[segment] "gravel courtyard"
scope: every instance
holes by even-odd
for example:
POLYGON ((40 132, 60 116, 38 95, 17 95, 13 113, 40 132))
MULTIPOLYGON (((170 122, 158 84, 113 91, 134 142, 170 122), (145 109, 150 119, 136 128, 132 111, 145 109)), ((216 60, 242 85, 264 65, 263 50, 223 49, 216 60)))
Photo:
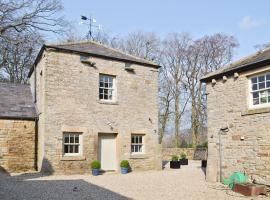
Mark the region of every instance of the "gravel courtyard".
POLYGON ((123 200, 127 199, 168 200, 182 199, 186 200, 190 199, 199 200, 210 199, 217 200, 222 199, 226 200, 251 199, 267 199, 262 196, 255 198, 248 198, 230 191, 220 184, 210 184, 206 183, 204 173, 200 167, 200 162, 191 160, 189 166, 182 166, 182 168, 177 170, 173 170, 166 168, 162 171, 134 172, 126 175, 116 174, 107 174, 96 177, 89 175, 55 176, 42 176, 38 173, 19 175, 7 176, 0 173, 0 200, 45 200, 63 199, 67 200, 76 199, 90 200, 95 199, 118 199, 123 200))

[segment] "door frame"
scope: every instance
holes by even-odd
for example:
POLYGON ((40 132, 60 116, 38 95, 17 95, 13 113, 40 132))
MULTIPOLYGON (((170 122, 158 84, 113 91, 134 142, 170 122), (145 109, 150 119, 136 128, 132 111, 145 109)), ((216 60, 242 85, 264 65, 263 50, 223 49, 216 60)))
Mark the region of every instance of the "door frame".
POLYGON ((101 157, 100 146, 100 141, 101 135, 114 135, 115 139, 116 161, 116 169, 114 170, 107 170, 110 171, 114 171, 119 172, 120 169, 119 164, 119 156, 120 152, 119 143, 119 134, 114 132, 98 132, 97 145, 97 159, 100 163, 101 162, 100 155, 101 157))

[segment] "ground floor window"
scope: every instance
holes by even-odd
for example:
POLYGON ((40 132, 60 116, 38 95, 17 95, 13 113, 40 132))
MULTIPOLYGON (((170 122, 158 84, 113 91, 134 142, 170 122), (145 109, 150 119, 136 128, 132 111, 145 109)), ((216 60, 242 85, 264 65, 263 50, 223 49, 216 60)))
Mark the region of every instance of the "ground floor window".
POLYGON ((142 135, 132 134, 131 137, 131 153, 144 153, 144 135, 142 135))
POLYGON ((81 133, 75 133, 65 132, 63 135, 63 154, 66 155, 80 155, 81 153, 81 146, 82 144, 81 133))

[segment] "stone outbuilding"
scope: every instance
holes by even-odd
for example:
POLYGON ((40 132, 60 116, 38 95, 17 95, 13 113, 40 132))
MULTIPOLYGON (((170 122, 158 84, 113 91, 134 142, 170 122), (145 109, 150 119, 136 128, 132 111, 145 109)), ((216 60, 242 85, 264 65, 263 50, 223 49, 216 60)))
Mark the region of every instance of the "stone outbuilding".
POLYGON ((8 172, 19 172, 23 171, 36 170, 36 146, 37 142, 36 131, 36 116, 35 107, 31 93, 29 85, 25 85, 5 83, 0 83, 0 170, 8 172))
POLYGON ((206 178, 209 181, 218 181, 222 178, 228 178, 230 174, 236 171, 243 172, 252 180, 263 183, 270 183, 270 50, 269 48, 235 62, 228 66, 211 73, 202 78, 202 81, 206 83, 207 97, 208 131, 208 158, 206 178))
POLYGON ((103 171, 119 171, 120 160, 129 160, 132 170, 140 170, 161 169, 161 155, 158 140, 158 65, 149 61, 132 56, 96 43, 88 42, 73 43, 54 45, 44 45, 40 51, 34 65, 29 74, 31 89, 37 111, 38 120, 37 166, 39 171, 51 173, 72 174, 90 173, 90 163, 94 160, 99 160, 103 171))

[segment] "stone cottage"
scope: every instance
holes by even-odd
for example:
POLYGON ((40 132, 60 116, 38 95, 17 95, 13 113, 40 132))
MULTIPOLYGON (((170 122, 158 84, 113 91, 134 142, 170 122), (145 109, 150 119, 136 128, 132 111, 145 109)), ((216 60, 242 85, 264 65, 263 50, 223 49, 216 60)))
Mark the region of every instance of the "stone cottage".
POLYGON ((36 169, 36 150, 37 146, 36 137, 37 132, 36 129, 36 115, 35 108, 29 85, 25 85, 4 83, 0 83, 0 171, 14 172, 21 171, 27 171, 36 169))
POLYGON ((73 174, 90 173, 90 163, 94 160, 100 160, 102 169, 108 171, 118 171, 120 161, 124 159, 129 160, 133 170, 140 170, 161 169, 161 157, 158 142, 158 105, 157 101, 158 89, 157 83, 159 66, 152 62, 129 55, 93 42, 83 42, 58 45, 44 45, 40 51, 33 67, 30 71, 29 77, 33 99, 36 107, 38 131, 37 146, 37 169, 45 172, 73 174))
POLYGON ((207 96, 208 124, 208 158, 206 179, 209 181, 218 181, 222 178, 227 178, 233 172, 238 171, 246 173, 250 179, 259 182, 270 183, 270 50, 269 48, 235 62, 228 66, 208 74, 201 80, 206 83, 207 96))

